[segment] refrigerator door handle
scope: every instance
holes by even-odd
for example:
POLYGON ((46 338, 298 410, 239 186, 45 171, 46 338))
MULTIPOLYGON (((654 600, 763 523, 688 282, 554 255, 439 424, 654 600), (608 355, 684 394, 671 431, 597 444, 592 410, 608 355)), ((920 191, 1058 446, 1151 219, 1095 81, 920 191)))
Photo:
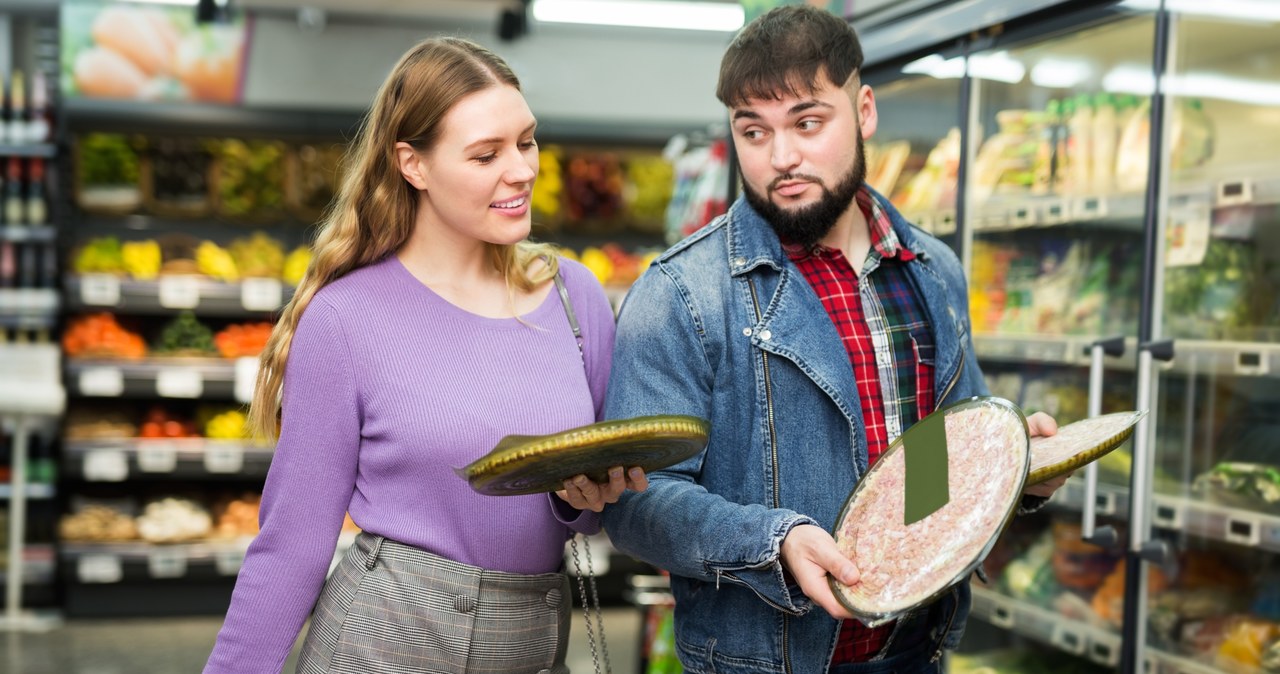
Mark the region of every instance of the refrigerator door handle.
MULTIPOLYGON (((1082 540, 1105 549, 1112 549, 1118 544, 1119 538, 1117 531, 1110 525, 1096 527, 1097 485, 1097 464, 1092 462, 1086 465, 1082 521, 1082 540)), ((1102 386, 1105 356, 1121 357, 1125 350, 1124 337, 1115 337, 1095 341, 1085 349, 1090 358, 1088 413, 1089 418, 1100 416, 1102 407, 1102 386)))

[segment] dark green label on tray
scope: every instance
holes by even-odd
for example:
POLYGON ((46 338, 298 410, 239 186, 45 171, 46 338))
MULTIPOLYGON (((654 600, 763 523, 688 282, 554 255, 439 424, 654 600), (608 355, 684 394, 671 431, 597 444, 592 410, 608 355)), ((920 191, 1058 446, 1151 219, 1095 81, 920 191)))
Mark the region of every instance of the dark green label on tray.
POLYGON ((909 525, 924 519, 944 506, 949 502, 949 476, 945 413, 929 415, 909 429, 902 438, 905 464, 904 489, 904 525, 909 525))

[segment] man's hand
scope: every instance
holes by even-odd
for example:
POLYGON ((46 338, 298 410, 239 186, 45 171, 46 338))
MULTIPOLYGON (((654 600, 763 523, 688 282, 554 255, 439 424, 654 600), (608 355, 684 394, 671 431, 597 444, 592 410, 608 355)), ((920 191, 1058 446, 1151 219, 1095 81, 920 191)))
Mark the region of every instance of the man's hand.
POLYGON ((860 573, 854 564, 839 552, 831 535, 821 528, 813 525, 802 524, 792 528, 783 541, 780 550, 781 560, 806 596, 825 610, 833 617, 839 619, 849 619, 853 617, 835 598, 827 582, 828 572, 845 585, 854 585, 860 578, 860 573))
MULTIPOLYGON (((1030 438, 1055 436, 1058 429, 1056 421, 1050 416, 1043 412, 1037 412, 1027 418, 1030 438)), ((1063 486, 1073 473, 1069 473, 1029 487, 1024 490, 1024 494, 1040 497, 1048 498, 1052 496, 1056 490, 1063 486)))
POLYGON ((600 513, 607 504, 616 502, 625 490, 630 489, 637 492, 647 490, 648 482, 643 469, 635 466, 628 470, 624 479, 624 467, 616 466, 609 470, 609 481, 605 483, 595 483, 584 475, 578 475, 564 482, 565 489, 556 492, 557 496, 579 510, 589 510, 600 513))

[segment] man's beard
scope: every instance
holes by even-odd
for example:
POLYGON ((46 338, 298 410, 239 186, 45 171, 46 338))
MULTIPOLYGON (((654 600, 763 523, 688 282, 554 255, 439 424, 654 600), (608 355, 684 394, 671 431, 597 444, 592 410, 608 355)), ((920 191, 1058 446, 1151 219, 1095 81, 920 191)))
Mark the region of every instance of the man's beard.
POLYGON ((863 140, 859 134, 856 141, 856 152, 855 163, 832 191, 816 176, 789 173, 775 178, 768 187, 765 195, 760 195, 744 182, 743 189, 746 200, 771 226, 784 243, 811 249, 826 236, 841 216, 850 208, 856 194, 864 183, 866 172, 865 152, 863 140), (782 181, 806 180, 816 184, 822 191, 822 195, 817 202, 797 209, 785 209, 772 202, 767 195, 782 181))

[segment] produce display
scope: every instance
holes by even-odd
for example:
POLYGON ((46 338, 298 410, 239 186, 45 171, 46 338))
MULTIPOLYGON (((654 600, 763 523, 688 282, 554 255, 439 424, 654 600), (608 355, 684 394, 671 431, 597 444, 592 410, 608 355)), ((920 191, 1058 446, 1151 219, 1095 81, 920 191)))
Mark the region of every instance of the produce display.
POLYGON ((272 323, 266 322, 251 322, 253 323, 232 324, 221 330, 214 337, 214 343, 218 351, 224 358, 255 357, 261 354, 264 349, 274 327, 272 323))
POLYGON ((905 525, 906 450, 903 446, 911 431, 896 440, 856 487, 837 520, 834 536, 837 548, 857 565, 862 577, 854 587, 831 581, 839 600, 868 625, 880 624, 926 601, 962 578, 979 562, 1016 507, 1027 472, 1028 442, 1024 418, 1014 406, 991 399, 979 399, 934 413, 945 415, 949 501, 926 518, 905 525))
POLYGON ((100 273, 115 274, 124 273, 126 269, 122 246, 118 238, 110 236, 93 238, 82 246, 72 262, 72 269, 78 273, 100 273))
POLYGON ((91 133, 78 138, 75 146, 76 202, 83 210, 113 213, 133 211, 141 204, 140 177, 140 161, 137 147, 138 141, 119 134, 91 133))
POLYGON ((119 439, 135 437, 138 433, 138 426, 125 412, 94 409, 72 408, 64 418, 63 437, 68 440, 119 439))
POLYGON ((623 171, 618 156, 611 154, 584 154, 571 155, 567 161, 567 170, 564 177, 567 221, 572 224, 588 221, 606 221, 615 218, 622 210, 623 171))
POLYGON ((254 493, 246 493, 238 497, 216 503, 213 510, 215 522, 212 535, 219 538, 236 538, 256 535, 259 530, 259 512, 262 495, 254 493))
POLYGON ((288 156, 288 206, 295 216, 305 221, 316 221, 328 206, 336 193, 341 179, 341 164, 345 148, 340 143, 324 144, 306 144, 294 147, 288 156))
POLYGON ((263 232, 255 232, 248 237, 239 237, 232 241, 228 249, 240 276, 246 277, 281 278, 285 262, 285 254, 281 243, 263 232))
POLYGON ((153 354, 159 356, 179 356, 198 357, 216 355, 212 331, 198 320, 192 311, 183 310, 163 328, 153 350, 153 354))
POLYGON ((213 167, 213 157, 209 141, 183 138, 149 138, 143 164, 145 192, 144 198, 147 210, 160 214, 178 217, 194 217, 206 215, 211 208, 210 173, 213 167))
POLYGON ((299 246, 289 253, 285 260, 282 274, 282 278, 285 283, 292 286, 296 286, 300 284, 311 261, 312 253, 310 246, 299 246))
POLYGON ((209 416, 204 423, 205 437, 213 439, 238 440, 251 438, 251 433, 247 424, 247 415, 240 409, 231 409, 209 416))
POLYGON ((63 351, 70 358, 103 358, 136 360, 144 357, 149 353, 146 344, 141 336, 122 327, 117 321, 115 316, 109 313, 97 313, 74 317, 69 322, 62 336, 63 351))
POLYGON ((175 415, 169 410, 159 405, 154 405, 148 411, 144 421, 139 428, 138 437, 143 438, 193 438, 200 437, 195 422, 188 418, 183 418, 175 415))
POLYGON ((217 184, 219 213, 230 218, 250 216, 263 218, 276 216, 285 206, 284 192, 285 178, 284 147, 282 143, 270 141, 227 139, 218 146, 218 165, 217 184))
POLYGON ((135 521, 139 537, 146 541, 154 543, 175 543, 203 539, 211 532, 213 523, 209 512, 201 505, 189 499, 169 497, 149 502, 135 521))
POLYGON ((138 538, 138 529, 134 518, 115 508, 103 505, 90 505, 74 513, 63 516, 59 523, 59 537, 67 541, 81 541, 104 542, 132 540, 138 538))
POLYGON ((536 221, 543 224, 557 224, 562 211, 561 203, 563 187, 562 169, 562 151, 554 145, 540 149, 539 155, 539 173, 531 195, 531 206, 536 221))

